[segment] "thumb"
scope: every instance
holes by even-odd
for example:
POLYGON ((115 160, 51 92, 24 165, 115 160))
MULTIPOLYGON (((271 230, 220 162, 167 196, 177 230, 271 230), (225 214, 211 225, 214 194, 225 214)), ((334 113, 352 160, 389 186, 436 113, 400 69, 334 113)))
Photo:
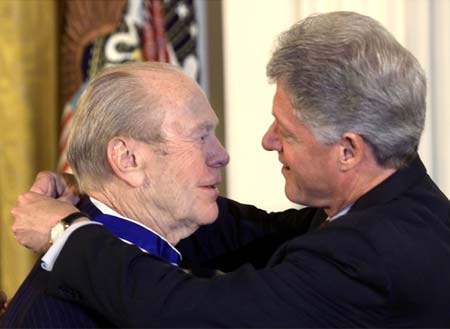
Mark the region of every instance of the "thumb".
POLYGON ((56 197, 57 195, 56 180, 56 174, 52 172, 48 171, 42 171, 37 174, 37 175, 33 184, 30 189, 31 192, 33 192, 50 197, 56 197))

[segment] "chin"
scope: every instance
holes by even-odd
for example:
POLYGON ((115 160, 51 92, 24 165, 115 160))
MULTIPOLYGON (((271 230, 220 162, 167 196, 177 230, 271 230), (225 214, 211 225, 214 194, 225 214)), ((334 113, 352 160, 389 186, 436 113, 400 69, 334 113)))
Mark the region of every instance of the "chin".
POLYGON ((285 194, 286 196, 291 202, 298 203, 299 195, 298 195, 299 193, 290 189, 288 185, 286 183, 285 188, 285 194))
POLYGON ((293 203, 305 206, 310 206, 312 205, 308 204, 307 198, 306 198, 303 196, 297 191, 293 191, 289 190, 286 186, 285 190, 285 194, 289 201, 293 202, 293 203))
POLYGON ((218 217, 218 208, 217 203, 214 203, 214 204, 208 207, 200 207, 196 209, 203 209, 203 211, 196 217, 199 219, 198 224, 201 225, 206 225, 215 222, 218 217))
POLYGON ((201 207, 197 207, 195 211, 190 217, 191 218, 195 218, 194 222, 199 226, 206 225, 214 223, 219 215, 219 210, 216 203, 216 205, 215 206, 205 207, 206 206, 201 207))

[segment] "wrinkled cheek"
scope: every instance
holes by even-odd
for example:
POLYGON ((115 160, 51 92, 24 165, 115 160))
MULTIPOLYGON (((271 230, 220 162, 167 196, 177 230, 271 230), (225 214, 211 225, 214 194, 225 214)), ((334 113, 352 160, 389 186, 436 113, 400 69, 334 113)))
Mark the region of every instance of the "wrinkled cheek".
POLYGON ((177 153, 176 156, 172 157, 170 161, 173 163, 171 165, 175 168, 180 168, 193 167, 194 161, 198 156, 197 152, 199 151, 195 149, 187 149, 177 153))

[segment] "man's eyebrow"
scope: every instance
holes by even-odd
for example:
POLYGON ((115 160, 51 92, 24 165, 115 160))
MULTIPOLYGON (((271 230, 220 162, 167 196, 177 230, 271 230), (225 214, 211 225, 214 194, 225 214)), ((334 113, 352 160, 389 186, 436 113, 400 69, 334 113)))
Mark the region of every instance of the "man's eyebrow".
POLYGON ((209 121, 205 121, 199 124, 196 128, 196 130, 205 130, 209 131, 214 130, 217 126, 218 123, 216 119, 215 121, 210 120, 209 121))
POLYGON ((273 116, 276 121, 277 125, 278 125, 286 129, 284 124, 278 117, 275 113, 272 113, 273 116))
POLYGON ((275 112, 272 112, 272 115, 274 118, 275 119, 279 122, 280 120, 278 116, 275 112))

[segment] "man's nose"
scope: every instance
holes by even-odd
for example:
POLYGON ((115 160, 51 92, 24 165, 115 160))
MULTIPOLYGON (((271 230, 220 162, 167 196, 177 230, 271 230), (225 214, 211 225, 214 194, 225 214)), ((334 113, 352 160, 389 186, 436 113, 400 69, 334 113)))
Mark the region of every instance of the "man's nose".
POLYGON ((218 139, 215 137, 214 145, 212 146, 212 150, 208 157, 207 162, 208 166, 215 168, 219 168, 224 167, 229 163, 229 155, 228 153, 218 139))
POLYGON ((281 151, 281 144, 278 137, 277 133, 275 131, 275 122, 273 122, 264 135, 262 141, 262 145, 265 150, 270 151, 281 151))

